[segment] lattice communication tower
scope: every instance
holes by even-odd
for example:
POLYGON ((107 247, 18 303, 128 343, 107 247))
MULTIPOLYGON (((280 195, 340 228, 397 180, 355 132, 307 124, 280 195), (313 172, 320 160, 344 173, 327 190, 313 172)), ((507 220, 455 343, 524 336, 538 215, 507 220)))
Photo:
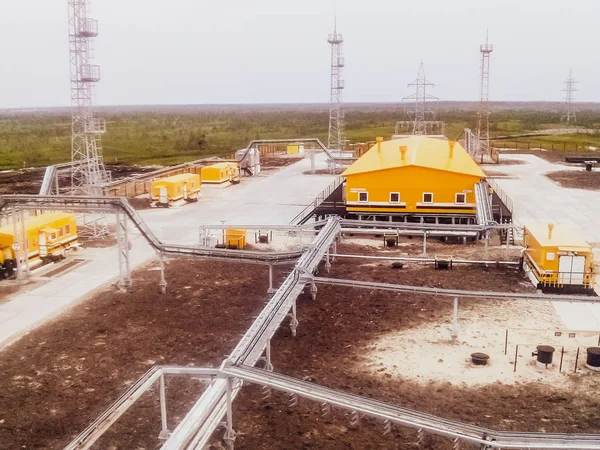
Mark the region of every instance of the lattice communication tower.
POLYGON ((568 78, 564 82, 564 90, 563 88, 566 111, 560 120, 566 121, 567 125, 570 125, 571 123, 576 121, 576 116, 573 103, 574 99, 574 93, 578 90, 574 87, 577 82, 573 79, 572 70, 570 70, 568 78))
POLYGON ((328 42, 331 47, 330 95, 330 113, 329 122, 328 149, 343 150, 345 142, 344 127, 344 112, 342 108, 342 94, 345 87, 345 83, 342 77, 345 64, 343 53, 343 35, 337 32, 337 21, 335 21, 333 33, 328 35, 328 42))
POLYGON ((93 42, 98 33, 98 21, 88 17, 88 5, 86 0, 69 0, 69 18, 71 93, 72 119, 72 164, 71 179, 72 195, 102 195, 101 187, 110 180, 110 174, 106 171, 103 163, 101 142, 100 135, 106 131, 106 125, 104 119, 94 118, 93 111, 93 94, 95 84, 100 80, 100 69, 98 65, 92 64, 93 56, 93 42))
POLYGON ((480 148, 479 149, 480 153, 490 154, 489 131, 489 88, 490 66, 490 56, 493 50, 493 45, 489 44, 487 31, 486 33, 486 42, 480 46, 481 61, 480 84, 480 104, 478 116, 478 122, 477 135, 480 148))
POLYGON ((408 84, 408 87, 415 87, 415 93, 409 96, 403 98, 403 101, 411 100, 415 102, 415 107, 412 113, 414 116, 413 121, 412 134, 419 135, 427 135, 427 116, 433 118, 435 111, 428 108, 428 103, 440 100, 436 97, 427 93, 427 89, 435 85, 426 79, 423 62, 421 62, 419 68, 418 75, 416 80, 408 84))

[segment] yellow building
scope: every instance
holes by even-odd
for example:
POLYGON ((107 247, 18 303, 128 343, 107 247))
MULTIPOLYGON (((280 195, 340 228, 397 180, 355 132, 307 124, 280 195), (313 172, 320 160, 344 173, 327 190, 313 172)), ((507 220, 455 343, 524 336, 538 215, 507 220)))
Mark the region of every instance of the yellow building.
POLYGON ((376 213, 392 213, 428 215, 443 214, 476 215, 475 185, 486 177, 483 172, 461 145, 455 142, 421 136, 400 139, 383 142, 383 138, 377 138, 377 143, 342 174, 346 180, 345 195, 347 212, 376 213))
POLYGON ((25 224, 26 243, 21 236, 14 236, 14 225, 8 225, 0 228, 0 277, 12 276, 17 264, 17 254, 21 253, 23 261, 26 253, 29 260, 51 261, 64 258, 66 250, 78 247, 77 236, 76 215, 66 213, 49 213, 27 218, 25 224))
POLYGON ((237 163, 227 162, 222 162, 201 168, 201 174, 202 182, 210 184, 219 184, 227 182, 236 183, 240 181, 239 166, 237 163))
POLYGON ((151 191, 151 197, 152 203, 162 206, 169 206, 174 203, 179 202, 183 200, 188 201, 197 201, 200 195, 201 183, 199 175, 190 173, 184 173, 165 178, 160 179, 152 182, 151 191))
POLYGON ((535 224, 524 227, 523 244, 525 248, 525 261, 530 270, 530 276, 534 277, 533 281, 541 287, 550 287, 581 286, 593 288, 596 276, 593 272, 593 254, 592 247, 572 230, 566 226, 558 225, 535 224))

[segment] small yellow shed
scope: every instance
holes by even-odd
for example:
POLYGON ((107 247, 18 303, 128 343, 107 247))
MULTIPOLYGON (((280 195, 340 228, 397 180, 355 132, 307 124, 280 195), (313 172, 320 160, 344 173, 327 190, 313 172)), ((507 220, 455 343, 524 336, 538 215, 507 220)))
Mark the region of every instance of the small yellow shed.
POLYGON ((525 249, 524 257, 525 261, 537 283, 539 287, 563 287, 569 285, 575 285, 594 288, 595 276, 593 272, 593 254, 592 247, 582 238, 566 226, 550 224, 533 224, 525 227, 523 240, 525 249))
POLYGON ((210 184, 219 184, 227 182, 236 183, 240 181, 239 166, 237 163, 227 162, 222 162, 201 168, 201 174, 202 182, 210 184))
POLYGON ((175 203, 181 201, 197 201, 200 195, 201 183, 199 174, 185 173, 153 181, 151 188, 151 199, 152 203, 161 206, 170 206, 175 203))
POLYGON ((304 146, 302 145, 288 145, 287 148, 287 154, 290 155, 296 155, 304 153, 304 146))
POLYGON ((242 229, 227 229, 225 233, 225 243, 227 247, 234 247, 240 249, 244 249, 246 245, 246 230, 242 229))

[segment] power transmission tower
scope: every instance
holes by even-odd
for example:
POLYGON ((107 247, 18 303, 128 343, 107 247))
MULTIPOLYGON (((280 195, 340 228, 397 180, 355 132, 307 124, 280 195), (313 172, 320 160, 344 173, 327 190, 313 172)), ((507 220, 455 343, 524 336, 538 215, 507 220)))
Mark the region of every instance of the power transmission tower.
POLYGON ((576 82, 572 75, 572 70, 570 70, 568 78, 564 82, 565 88, 563 88, 566 111, 561 120, 566 122, 568 127, 572 122, 576 122, 576 116, 573 104, 574 94, 577 90, 575 87, 576 82))
MULTIPOLYGON (((98 34, 98 21, 88 17, 88 6, 85 0, 69 0, 69 26, 72 128, 71 150, 72 156, 71 187, 73 195, 102 195, 102 186, 110 181, 110 174, 106 171, 103 163, 101 142, 100 135, 106 131, 106 125, 104 119, 94 118, 93 111, 93 96, 94 86, 100 79, 100 69, 98 65, 92 64, 93 54, 93 40, 98 34)), ((95 236, 106 234, 106 221, 104 217, 96 217, 91 226, 86 228, 95 236)))
POLYGON ((478 121, 477 136, 479 144, 479 153, 484 154, 490 154, 489 131, 489 87, 490 65, 490 55, 493 50, 493 45, 488 44, 488 35, 486 31, 486 43, 480 46, 481 61, 480 98, 480 104, 478 116, 478 121))
POLYGON ((437 101, 439 98, 427 93, 427 88, 435 86, 426 79, 423 62, 421 62, 419 68, 418 75, 416 80, 408 84, 408 87, 415 87, 415 93, 409 96, 403 98, 403 101, 408 100, 413 100, 415 103, 415 108, 413 112, 414 116, 412 130, 412 134, 417 135, 427 135, 427 124, 432 122, 426 120, 428 115, 433 117, 435 111, 428 109, 427 104, 432 101, 437 101))
POLYGON ((328 149, 343 151, 345 142, 344 129, 344 112, 342 108, 342 93, 345 86, 345 83, 342 77, 345 61, 343 55, 343 35, 337 32, 337 21, 335 20, 333 33, 328 35, 328 42, 331 47, 330 95, 330 113, 329 122, 328 149))

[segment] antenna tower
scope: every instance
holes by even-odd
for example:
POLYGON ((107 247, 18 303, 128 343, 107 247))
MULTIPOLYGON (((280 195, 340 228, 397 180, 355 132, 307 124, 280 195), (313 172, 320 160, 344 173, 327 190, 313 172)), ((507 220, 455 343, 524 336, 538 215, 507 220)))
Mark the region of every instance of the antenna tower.
POLYGON ((440 100, 436 97, 427 93, 427 88, 435 85, 426 79, 423 62, 421 62, 419 68, 418 75, 416 80, 408 84, 408 87, 415 87, 415 94, 403 98, 403 100, 413 100, 415 103, 413 126, 412 134, 417 135, 427 135, 427 125, 426 116, 429 115, 433 117, 434 111, 427 108, 427 102, 440 100))
POLYGON ((344 132, 344 112, 342 109, 342 93, 345 86, 345 82, 342 78, 343 70, 345 63, 343 55, 343 35, 337 32, 337 21, 335 21, 333 33, 328 35, 328 42, 331 46, 331 61, 330 84, 330 113, 329 122, 328 149, 343 150, 345 141, 344 132))
POLYGON ((564 98, 565 102, 566 110, 565 114, 562 116, 561 120, 566 121, 568 126, 572 122, 576 122, 576 116, 575 111, 573 106, 574 94, 577 90, 575 87, 576 82, 572 75, 572 70, 570 70, 568 78, 564 82, 565 87, 564 87, 563 91, 565 94, 564 98))
POLYGON ((86 0, 69 0, 69 25, 72 125, 72 159, 71 186, 73 195, 102 195, 102 186, 110 180, 103 163, 100 135, 106 131, 105 119, 94 118, 92 109, 94 85, 100 80, 100 69, 98 65, 92 64, 93 54, 93 40, 98 34, 98 21, 88 17, 88 7, 86 0))
POLYGON ((480 104, 478 116, 478 123, 477 134, 479 145, 479 152, 483 154, 490 154, 489 133, 489 91, 490 55, 493 50, 493 45, 488 43, 488 35, 486 31, 486 42, 480 46, 481 60, 480 98, 480 104))

